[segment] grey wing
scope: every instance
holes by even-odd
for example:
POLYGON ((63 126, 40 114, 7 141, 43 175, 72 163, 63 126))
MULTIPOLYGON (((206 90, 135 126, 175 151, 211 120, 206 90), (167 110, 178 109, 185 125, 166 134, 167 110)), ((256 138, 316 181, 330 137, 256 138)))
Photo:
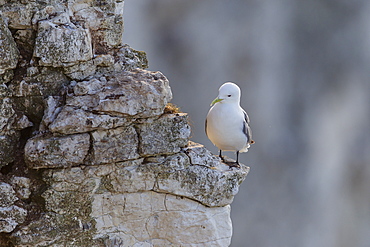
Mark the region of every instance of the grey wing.
POLYGON ((250 122, 250 120, 248 115, 243 109, 244 118, 243 127, 243 131, 244 133, 247 137, 247 141, 249 144, 253 144, 254 142, 252 138, 252 132, 249 124, 250 122))

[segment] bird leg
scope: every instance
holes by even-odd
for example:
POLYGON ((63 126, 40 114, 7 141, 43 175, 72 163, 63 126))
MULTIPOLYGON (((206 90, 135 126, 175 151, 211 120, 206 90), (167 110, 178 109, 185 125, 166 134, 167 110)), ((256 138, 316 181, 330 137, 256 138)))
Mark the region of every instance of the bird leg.
POLYGON ((239 156, 239 151, 237 151, 236 154, 236 162, 227 162, 227 165, 231 168, 233 167, 240 168, 240 165, 238 160, 239 156))
POLYGON ((219 156, 224 163, 225 161, 225 160, 222 156, 222 150, 219 150, 219 156))
POLYGON ((222 158, 222 150, 220 150, 219 153, 219 157, 221 158, 222 162, 229 166, 230 168, 237 167, 235 168, 240 168, 240 165, 238 161, 239 151, 237 151, 237 158, 236 162, 230 162, 225 160, 223 156, 222 158))

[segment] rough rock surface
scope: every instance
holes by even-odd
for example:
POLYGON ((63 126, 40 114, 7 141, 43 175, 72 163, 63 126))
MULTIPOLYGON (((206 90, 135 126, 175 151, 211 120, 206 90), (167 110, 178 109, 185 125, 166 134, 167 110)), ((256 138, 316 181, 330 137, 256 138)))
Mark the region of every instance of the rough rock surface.
POLYGON ((201 145, 189 141, 191 133, 187 114, 169 110, 168 105, 173 96, 167 78, 160 72, 146 71, 147 63, 145 53, 137 51, 122 43, 123 21, 123 0, 96 1, 92 0, 44 0, 26 1, 0 0, 0 124, 0 246, 223 246, 228 246, 231 240, 232 228, 230 217, 230 205, 249 169, 243 165, 238 169, 230 169, 201 145))
MULTIPOLYGON (((10 184, 2 182, 0 182, 0 232, 4 232, 8 233, 13 231, 17 225, 24 222, 28 211, 14 204, 19 199, 16 192, 10 184)), ((29 195, 23 193, 23 199, 24 197, 28 198, 29 195)), ((22 179, 21 177, 17 180, 22 179)))
POLYGON ((55 168, 62 167, 75 166, 83 163, 86 156, 89 150, 90 142, 90 136, 87 134, 80 134, 78 135, 72 135, 60 137, 51 137, 47 138, 36 136, 28 140, 28 141, 25 147, 25 156, 31 168, 55 168))
POLYGON ((0 74, 3 74, 8 70, 16 68, 16 66, 18 62, 19 52, 16 46, 16 44, 9 29, 4 22, 3 19, 0 14, 0 58, 1 56, 0 65, 0 74))
POLYGON ((92 51, 91 38, 89 32, 81 27, 77 27, 71 23, 61 23, 61 25, 56 25, 54 19, 54 23, 50 21, 40 21, 38 24, 38 29, 35 46, 34 57, 40 59, 39 64, 45 66, 59 67, 65 65, 73 65, 79 62, 90 60, 93 55, 92 51))

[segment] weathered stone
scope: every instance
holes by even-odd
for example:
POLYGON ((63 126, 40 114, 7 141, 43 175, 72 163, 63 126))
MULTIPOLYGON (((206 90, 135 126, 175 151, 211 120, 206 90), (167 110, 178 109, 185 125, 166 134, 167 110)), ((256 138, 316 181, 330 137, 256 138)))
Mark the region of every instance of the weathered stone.
POLYGON ((40 85, 32 82, 28 82, 24 80, 19 81, 21 82, 12 83, 9 88, 10 88, 12 95, 17 97, 34 96, 39 96, 43 95, 40 85))
POLYGON ((65 24, 69 23, 69 16, 67 12, 66 6, 63 4, 61 4, 56 1, 51 0, 47 0, 46 3, 51 5, 47 5, 43 8, 40 6, 38 6, 37 10, 34 15, 32 19, 32 24, 36 26, 39 21, 48 20, 55 24, 65 24))
POLYGON ((184 151, 190 159, 190 163, 194 165, 199 165, 208 167, 212 169, 216 169, 220 170, 225 171, 230 169, 229 166, 221 162, 221 160, 218 156, 214 155, 202 145, 191 141, 188 144, 188 146, 184 148, 184 151))
POLYGON ((13 204, 18 198, 15 191, 11 185, 0 181, 0 233, 3 232, 9 233, 9 232, 13 231, 16 226, 24 222, 27 212, 26 210, 13 204))
MULTIPOLYGON (((106 54, 107 55, 104 54, 100 55, 99 55, 94 58, 94 64, 97 66, 106 67, 110 67, 114 65, 114 57, 112 55, 106 54)), ((135 68, 141 68, 143 67, 135 66, 135 68)))
MULTIPOLYGON (((36 33, 35 30, 31 29, 28 29, 24 30, 17 30, 13 36, 19 48, 22 50, 23 54, 22 58, 27 54, 26 56, 31 56, 33 51, 34 45, 34 41, 36 33)), ((29 69, 28 67, 27 70, 29 69)))
POLYGON ((37 69, 37 73, 31 78, 33 79, 25 77, 24 80, 18 81, 14 81, 10 84, 9 89, 13 98, 14 107, 17 111, 22 112, 34 123, 39 123, 43 117, 44 111, 44 106, 48 107, 48 102, 43 100, 48 96, 59 96, 63 95, 64 90, 63 89, 67 87, 69 83, 69 81, 66 76, 62 73, 61 69, 50 67, 45 67, 43 68, 37 69))
POLYGON ((79 134, 75 135, 72 135, 60 137, 51 137, 37 136, 29 139, 25 147, 25 157, 30 167, 35 169, 44 168, 48 168, 69 167, 81 164, 83 163, 85 158, 87 155, 90 145, 90 138, 89 134, 79 134))
POLYGON ((13 188, 10 184, 6 183, 0 181, 0 207, 8 207, 12 205, 18 199, 13 188))
MULTIPOLYGON (((14 74, 13 70, 7 70, 2 74, 0 74, 0 84, 3 83, 1 84, 6 84, 13 79, 14 74)), ((2 94, 5 92, 0 92, 0 97, 2 97, 2 94)), ((3 95, 6 96, 10 96, 8 95, 3 95)))
POLYGON ((107 82, 98 94, 100 99, 99 105, 92 109, 100 112, 112 115, 124 116, 147 117, 157 116, 163 113, 164 108, 168 101, 173 97, 170 89, 168 80, 159 72, 151 72, 138 69, 136 71, 116 73, 109 77, 107 82))
POLYGON ((107 130, 99 130, 92 132, 93 150, 92 158, 91 159, 93 164, 109 163, 123 161, 131 159, 135 159, 139 157, 139 154, 137 153, 138 143, 138 139, 137 134, 133 126, 129 126, 127 127, 121 127, 113 129, 107 130))
POLYGON ((152 123, 146 123, 138 125, 139 138, 140 142, 139 149, 140 154, 144 156, 160 154, 165 154, 176 153, 180 151, 182 147, 186 146, 188 142, 191 132, 190 126, 188 124, 188 118, 187 114, 183 113, 179 113, 177 114, 167 114, 163 115, 157 120, 152 123))
POLYGON ((7 165, 12 162, 14 161, 14 151, 19 139, 19 133, 13 131, 4 135, 0 135, 0 168, 7 165))
POLYGON ((0 67, 0 74, 5 74, 6 70, 13 69, 15 68, 18 62, 19 52, 18 50, 15 42, 10 31, 7 26, 4 22, 1 13, 0 14, 0 67))
POLYGON ((41 215, 40 219, 36 221, 33 221, 29 224, 21 228, 20 230, 13 233, 13 236, 16 242, 17 246, 49 246, 55 241, 56 235, 60 234, 60 231, 58 232, 60 225, 57 224, 61 222, 62 215, 61 217, 53 213, 47 213, 41 215), (37 234, 33 233, 37 232, 37 234))
POLYGON ((124 70, 130 71, 135 69, 136 68, 141 68, 143 69, 148 68, 148 61, 145 52, 136 50, 130 47, 130 46, 126 44, 121 47, 117 53, 119 64, 122 68, 124 70))
POLYGON ((32 26, 31 20, 35 12, 36 3, 33 1, 29 1, 26 4, 18 2, 11 2, 10 4, 8 0, 8 3, 3 6, 2 5, 2 10, 3 16, 7 18, 9 21, 9 27, 13 29, 24 29, 31 28, 32 26))
POLYGON ((141 246, 145 244, 149 246, 165 245, 184 246, 207 245, 214 246, 229 246, 231 238, 230 203, 237 190, 237 187, 246 176, 248 169, 242 165, 241 169, 230 170, 201 145, 192 142, 183 152, 169 156, 159 156, 114 163, 102 164, 98 166, 75 167, 64 169, 48 169, 42 174, 49 187, 42 195, 45 201, 45 206, 48 212, 48 217, 32 223, 13 235, 18 243, 30 244, 51 242, 68 244, 80 242, 85 238, 89 245, 106 243, 102 246, 141 246), (37 230, 40 234, 30 234, 36 231, 45 220, 49 221, 41 230, 37 230), (73 229, 73 233, 66 230, 66 228, 73 229), (57 240, 62 232, 62 239, 57 240), (190 163, 191 159, 195 164, 190 163))
POLYGON ((115 51, 110 53, 113 55, 105 54, 99 55, 94 58, 94 63, 97 67, 97 72, 104 75, 112 73, 118 71, 132 71, 136 69, 143 69, 148 68, 148 61, 145 52, 136 50, 130 47, 130 46, 126 44, 114 50, 115 51))
POLYGON ((24 209, 14 205, 7 207, 0 207, 0 232, 4 232, 8 233, 13 231, 17 225, 23 223, 27 215, 27 211, 24 209))
POLYGON ((38 32, 35 45, 34 56, 40 58, 40 65, 59 67, 65 65, 72 65, 82 61, 87 61, 92 59, 93 53, 92 54, 91 38, 88 30, 75 26, 71 23, 64 25, 57 25, 49 21, 40 21, 39 23, 38 32))
POLYGON ((67 106, 75 107, 76 108, 80 108, 86 111, 90 111, 91 112, 94 107, 98 106, 100 100, 98 95, 84 95, 80 96, 67 96, 66 103, 67 106))
POLYGON ((66 86, 68 86, 70 81, 60 68, 48 67, 41 67, 41 69, 39 69, 39 74, 35 75, 32 79, 36 80, 40 87, 42 94, 42 95, 47 96, 51 95, 54 96, 61 95, 61 94, 64 90, 66 86))
POLYGON ((60 96, 50 96, 46 99, 45 100, 45 108, 44 113, 40 127, 40 131, 44 131, 47 130, 48 126, 54 121, 56 117, 62 109, 61 105, 62 97, 60 96))
MULTIPOLYGON (((231 223, 229 215, 230 206, 209 208, 189 199, 172 194, 151 192, 149 187, 137 187, 138 191, 125 192, 119 189, 125 184, 127 189, 132 188, 130 184, 142 183, 146 182, 144 178, 138 179, 131 177, 131 181, 124 173, 125 168, 128 171, 141 164, 142 159, 123 163, 119 166, 111 165, 80 167, 75 167, 68 170, 48 170, 45 175, 46 181, 52 186, 43 194, 48 210, 55 212, 68 218, 73 216, 83 222, 89 222, 93 220, 95 228, 94 238, 102 238, 111 243, 124 243, 124 246, 132 246, 147 243, 154 247, 156 243, 168 243, 173 245, 190 246, 197 244, 206 243, 212 246, 228 246, 231 238, 231 223), (186 234, 182 232, 186 229, 186 234)), ((138 175, 145 172, 142 170, 131 173, 138 175)))
POLYGON ((29 198, 31 194, 30 187, 31 180, 29 178, 23 177, 12 177, 11 182, 11 183, 13 187, 16 192, 18 198, 23 199, 27 199, 29 198))
POLYGON ((122 245, 110 245, 113 246, 222 246, 222 247, 230 245, 232 230, 231 221, 229 216, 230 210, 230 206, 210 208, 201 205, 191 200, 168 194, 164 194, 152 192, 145 192, 141 193, 114 194, 108 193, 98 194, 94 196, 91 215, 96 220, 97 237, 104 238, 108 238, 107 243, 122 245))
POLYGON ((57 132, 63 134, 71 134, 89 132, 95 130, 105 130, 112 129, 123 126, 127 126, 131 122, 130 119, 117 117, 112 117, 108 115, 100 115, 80 109, 76 109, 66 105, 58 115, 53 123, 48 128, 53 132, 57 132))
POLYGON ((14 97, 13 99, 14 107, 17 111, 21 112, 28 117, 29 120, 34 123, 38 123, 42 120, 44 111, 44 97, 42 96, 31 96, 27 97, 14 97))
POLYGON ((107 82, 106 81, 105 79, 103 82, 95 78, 92 79, 87 81, 78 82, 73 88, 74 92, 74 95, 78 96, 87 95, 85 94, 91 95, 95 94, 101 91, 103 86, 105 85, 103 84, 107 82))
POLYGON ((16 119, 16 122, 14 124, 14 129, 17 130, 21 130, 26 128, 34 126, 33 125, 33 123, 26 117, 28 116, 23 115, 22 116, 18 116, 16 119))
POLYGON ((0 97, 0 132, 8 125, 9 121, 9 119, 13 117, 15 113, 15 111, 13 108, 13 106, 10 98, 5 98, 1 99, 0 97))
POLYGON ((76 20, 84 23, 85 28, 89 28, 91 30, 95 31, 101 28, 101 24, 106 15, 100 8, 92 7, 85 7, 81 9, 76 8, 76 6, 73 6, 75 13, 74 12, 74 17, 76 20))
POLYGON ((181 153, 169 157, 162 163, 147 163, 146 165, 149 170, 157 175, 156 178, 153 190, 155 191, 174 194, 187 197, 197 201, 203 204, 211 207, 228 205, 232 203, 234 197, 237 193, 239 184, 244 180, 249 170, 249 168, 242 165, 240 170, 220 170, 215 167, 210 168, 206 166, 190 164, 189 158, 185 154, 181 153))
POLYGON ((67 67, 64 67, 64 71, 67 76, 74 80, 82 80, 92 75, 96 72, 96 66, 93 60, 88 60, 90 61, 82 62, 78 63, 78 64, 67 67))
POLYGON ((9 89, 8 89, 7 85, 3 84, 2 85, 0 81, 0 98, 9 97, 10 95, 9 89))
POLYGON ((84 27, 89 29, 93 38, 93 44, 97 54, 102 54, 106 53, 110 49, 120 46, 122 44, 123 22, 123 12, 124 6, 123 1, 116 1, 108 0, 110 1, 105 1, 104 5, 100 4, 96 4, 94 1, 86 2, 85 1, 84 6, 78 2, 71 4, 71 8, 74 13, 74 17, 78 22, 82 23, 84 27))
POLYGON ((79 217, 69 218, 50 212, 43 213, 39 219, 31 222, 12 234, 16 246, 51 246, 55 247, 70 246, 76 246, 83 247, 87 246, 98 247, 104 247, 103 241, 99 239, 95 240, 93 237, 93 226, 92 222, 87 222, 79 217))
MULTIPOLYGON (((53 173, 53 188, 58 191, 67 191, 78 188, 82 181, 78 182, 79 180, 83 180, 90 184, 91 188, 98 188, 97 191, 107 191, 113 193, 133 193, 143 191, 154 191, 173 194, 186 197, 199 202, 207 206, 224 206, 230 204, 238 190, 238 186, 245 178, 249 170, 249 168, 242 165, 241 169, 235 169, 231 170, 224 164, 217 160, 213 160, 214 155, 204 156, 204 151, 199 152, 200 148, 196 146, 194 152, 190 146, 187 152, 192 154, 193 158, 199 161, 203 159, 203 163, 199 165, 195 164, 191 164, 187 155, 183 153, 176 154, 166 157, 161 156, 157 157, 147 158, 143 163, 141 159, 96 167, 87 167, 82 170, 79 168, 74 168, 73 172, 63 171, 64 172, 53 173), (80 179, 74 178, 73 173, 80 179), (195 157, 200 153, 200 157, 195 157)), ((80 188, 79 190, 87 191, 84 189, 80 188)))
MULTIPOLYGON (((99 53, 106 51, 106 47, 109 48, 114 48, 119 47, 122 43, 123 22, 123 16, 117 15, 113 16, 107 16, 101 23, 103 27, 106 27, 106 29, 102 29, 98 30, 94 33, 94 40, 101 42, 97 46, 99 53)), ((123 7, 122 10, 123 12, 123 7)))

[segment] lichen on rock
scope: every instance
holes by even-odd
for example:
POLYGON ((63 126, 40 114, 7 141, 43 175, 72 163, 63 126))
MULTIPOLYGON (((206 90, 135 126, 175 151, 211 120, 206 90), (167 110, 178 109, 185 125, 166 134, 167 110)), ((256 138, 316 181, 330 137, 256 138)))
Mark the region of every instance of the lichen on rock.
POLYGON ((3 18, 0 11, 0 58, 1 56, 0 63, 0 74, 4 74, 7 70, 15 69, 18 62, 19 52, 13 37, 9 29, 5 23, 4 24, 3 18))
POLYGON ((0 181, 0 232, 8 233, 14 231, 15 227, 24 222, 27 215, 27 210, 24 209, 14 204, 19 199, 16 194, 16 192, 10 184, 0 181))
POLYGON ((40 21, 38 24, 38 31, 35 44, 34 57, 40 58, 40 65, 45 66, 61 67, 62 66, 68 67, 68 65, 73 65, 80 62, 91 60, 93 55, 91 43, 91 38, 89 32, 81 27, 77 27, 71 23, 57 25, 49 21, 40 21))

